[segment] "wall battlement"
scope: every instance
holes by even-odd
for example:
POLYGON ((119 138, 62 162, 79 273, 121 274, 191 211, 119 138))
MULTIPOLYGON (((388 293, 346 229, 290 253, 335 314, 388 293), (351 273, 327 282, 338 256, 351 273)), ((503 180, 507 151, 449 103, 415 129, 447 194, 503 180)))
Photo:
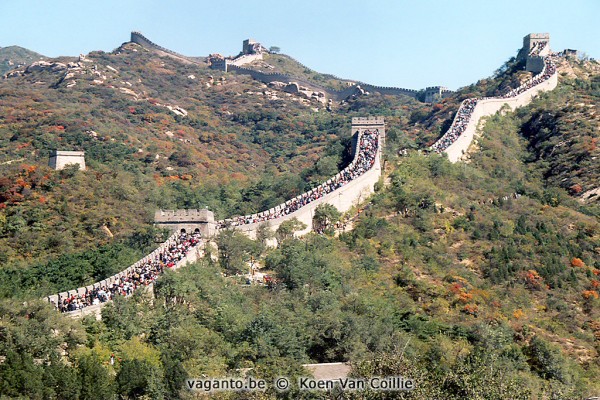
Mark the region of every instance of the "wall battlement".
MULTIPOLYGON (((264 72, 244 67, 244 65, 262 58, 262 52, 257 52, 251 49, 255 49, 261 44, 250 39, 244 40, 242 55, 233 59, 227 58, 212 61, 211 68, 227 72, 234 72, 240 74, 248 75, 255 79, 265 83, 269 83, 275 81, 280 81, 285 83, 292 82, 297 82, 306 87, 312 90, 324 92, 328 98, 338 101, 342 101, 358 92, 360 88, 369 92, 379 93, 384 95, 403 96, 408 96, 422 101, 425 99, 424 90, 410 89, 394 87, 378 86, 359 81, 352 81, 327 74, 333 78, 343 81, 349 84, 347 88, 340 90, 335 90, 322 85, 289 75, 273 72, 264 72)), ((203 63, 196 58, 185 56, 165 48, 153 42, 147 38, 140 32, 135 31, 131 33, 131 41, 149 49, 153 49, 186 61, 198 64, 203 63)), ((309 68, 292 57, 284 55, 307 69, 309 68)))
POLYGON ((171 221, 196 220, 204 222, 214 221, 214 216, 213 212, 206 209, 178 209, 176 210, 159 210, 155 212, 155 221, 160 222, 167 221, 171 221))
POLYGON ((461 161, 466 153, 474 138, 481 118, 493 115, 507 105, 513 112, 517 108, 527 105, 541 92, 553 90, 558 85, 558 72, 553 61, 553 56, 549 56, 549 34, 529 34, 524 39, 524 43, 532 45, 530 47, 524 46, 519 53, 527 52, 527 64, 535 62, 539 73, 518 87, 499 97, 479 98, 473 98, 464 100, 456 114, 451 126, 437 142, 432 145, 430 149, 440 152, 445 152, 451 162, 461 161), (539 40, 531 44, 531 39, 539 40), (473 105, 475 106, 469 111, 465 111, 473 105), (533 53, 538 55, 529 56, 533 53))
POLYGON ((205 238, 214 235, 215 229, 215 224, 214 213, 207 209, 180 209, 176 210, 156 210, 154 220, 156 226, 166 228, 174 232, 181 232, 182 230, 189 232, 199 231, 205 238))
POLYGON ((380 127, 384 127, 385 125, 384 117, 376 116, 371 116, 367 117, 352 117, 352 124, 353 130, 356 128, 366 126, 373 127, 371 126, 380 127))

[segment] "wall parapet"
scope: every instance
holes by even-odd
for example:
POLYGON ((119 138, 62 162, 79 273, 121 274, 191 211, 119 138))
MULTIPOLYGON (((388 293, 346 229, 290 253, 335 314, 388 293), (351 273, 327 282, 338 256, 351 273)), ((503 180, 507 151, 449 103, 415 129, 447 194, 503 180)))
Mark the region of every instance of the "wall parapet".
MULTIPOLYGON (((341 101, 356 93, 361 88, 367 91, 379 93, 384 95, 407 96, 420 100, 425 89, 418 90, 395 87, 379 86, 359 81, 355 81, 337 77, 331 74, 324 74, 333 78, 349 84, 347 88, 339 90, 332 89, 318 83, 290 75, 274 72, 264 72, 241 66, 261 58, 262 60, 263 56, 261 52, 259 54, 242 54, 232 59, 226 58, 213 63, 212 68, 227 72, 231 71, 241 74, 249 75, 254 79, 258 80, 264 83, 268 83, 278 80, 285 82, 298 82, 312 90, 324 92, 329 98, 337 101, 341 101)), ((140 32, 135 31, 131 33, 131 41, 148 48, 163 52, 169 55, 197 64, 203 63, 196 58, 186 56, 168 49, 153 42, 147 38, 140 32)), ((296 62, 304 68, 311 71, 313 70, 291 56, 282 54, 284 56, 296 62)))
MULTIPOLYGON (((513 110, 519 107, 529 104, 534 97, 541 92, 552 90, 558 85, 558 73, 552 56, 545 56, 543 60, 543 67, 539 73, 516 88, 501 96, 495 97, 464 99, 460 106, 449 129, 429 149, 436 152, 446 152, 451 162, 456 162, 462 159, 473 139, 480 119, 494 114, 507 104, 513 110)), ((548 47, 546 42, 538 42, 542 43, 532 50, 536 53, 548 47)))
POLYGON ((160 51, 173 56, 187 61, 196 64, 201 64, 204 62, 202 60, 196 57, 189 57, 176 52, 159 45, 153 42, 142 34, 142 33, 134 30, 131 34, 131 42, 135 43, 147 48, 160 51))
POLYGON ((173 243, 174 243, 179 233, 173 233, 168 239, 152 252, 125 269, 116 274, 102 280, 89 285, 51 295, 46 297, 46 300, 57 305, 59 304, 59 300, 66 298, 74 294, 83 295, 88 291, 101 286, 107 286, 119 280, 123 276, 129 272, 139 267, 143 263, 153 258, 162 252, 173 243))
POLYGON ((355 134, 355 149, 352 161, 341 171, 331 178, 307 192, 265 211, 253 214, 226 219, 217 222, 217 229, 224 229, 233 228, 245 232, 251 236, 255 235, 257 229, 260 224, 267 223, 275 230, 283 221, 296 217, 308 226, 298 234, 308 233, 312 228, 312 217, 314 209, 319 205, 325 203, 334 205, 339 211, 344 212, 351 208, 356 200, 362 200, 374 190, 374 186, 381 174, 381 157, 385 134, 385 122, 383 117, 357 117, 352 119, 352 130, 355 134), (358 175, 354 174, 355 167, 361 171, 358 175), (346 180, 348 176, 352 176, 351 180, 346 180), (376 149, 372 147, 375 142, 376 149), (372 154, 372 159, 367 158, 372 154))
MULTIPOLYGON (((199 253, 191 251, 202 245, 202 242, 190 236, 182 242, 178 242, 180 233, 176 232, 152 252, 127 268, 114 275, 86 286, 52 295, 46 297, 45 300, 52 304, 58 309, 63 299, 69 299, 73 296, 77 298, 82 298, 100 289, 108 290, 116 284, 123 290, 122 286, 123 282, 130 279, 137 274, 144 275, 144 269, 141 273, 139 268, 146 267, 152 262, 159 263, 165 263, 169 262, 169 266, 176 269, 188 262, 195 262, 199 253), (178 259, 163 257, 169 250, 170 246, 184 256, 178 259)), ((66 314, 81 315, 79 312, 93 306, 88 305, 80 309, 69 311, 65 311, 66 314)), ((148 271, 144 280, 146 285, 148 281, 153 282, 155 278, 149 278, 148 271)), ((100 308, 108 302, 99 303, 100 308)))

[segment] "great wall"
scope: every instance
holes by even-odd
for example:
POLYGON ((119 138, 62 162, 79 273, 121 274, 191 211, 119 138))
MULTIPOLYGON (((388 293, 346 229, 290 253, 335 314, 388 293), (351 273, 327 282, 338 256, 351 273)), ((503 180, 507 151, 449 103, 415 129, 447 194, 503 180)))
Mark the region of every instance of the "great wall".
POLYGON ((509 107, 511 111, 530 103, 533 98, 542 92, 552 90, 558 85, 558 72, 554 63, 550 50, 548 34, 531 34, 524 37, 523 47, 519 53, 517 60, 521 59, 526 62, 526 70, 539 73, 519 86, 503 96, 495 97, 465 99, 461 105, 449 129, 438 141, 431 146, 431 150, 438 152, 445 152, 451 162, 456 162, 464 158, 479 128, 480 121, 486 122, 484 118, 495 114, 505 107, 509 107))
MULTIPOLYGON (((322 92, 330 99, 337 101, 342 101, 362 90, 384 95, 403 96, 408 96, 424 102, 431 102, 435 100, 450 96, 453 92, 442 86, 433 86, 420 90, 378 86, 358 81, 352 81, 327 75, 347 83, 348 87, 341 90, 336 90, 302 78, 275 72, 264 72, 242 66, 262 58, 262 53, 256 54, 247 54, 249 40, 245 40, 243 50, 239 56, 232 58, 223 57, 218 60, 212 59, 211 68, 227 72, 234 72, 238 74, 248 75, 254 79, 267 84, 273 82, 296 83, 311 90, 322 92)), ((206 64, 206 58, 185 56, 165 48, 151 41, 139 32, 131 32, 131 42, 138 44, 148 49, 176 59, 195 64, 206 64)), ((290 56, 284 55, 306 69, 310 69, 290 56)))
MULTIPOLYGON (((318 188, 312 190, 262 213, 215 221, 212 212, 205 210, 177 210, 157 211, 155 219, 158 223, 168 227, 175 231, 171 237, 150 254, 123 271, 106 279, 88 286, 49 296, 47 300, 55 304, 72 295, 82 295, 97 287, 106 287, 116 283, 148 261, 155 259, 173 243, 181 231, 196 230, 201 232, 204 237, 209 237, 223 229, 237 229, 254 238, 260 225, 266 223, 274 231, 285 221, 295 218, 306 224, 306 228, 296 233, 302 236, 312 230, 315 209, 322 204, 331 204, 341 212, 345 212, 365 201, 374 191, 375 185, 382 176, 382 152, 385 140, 385 122, 383 117, 352 118, 354 157, 351 164, 319 187, 323 187, 341 178, 343 174, 354 167, 365 151, 361 146, 363 136, 375 134, 377 138, 374 158, 367 169, 335 189, 320 196, 312 196, 318 188), (312 197, 310 201, 292 212, 280 214, 282 210, 289 209, 289 205, 304 197, 312 197)), ((512 110, 528 104, 539 93, 554 89, 558 82, 558 75, 549 46, 549 34, 532 34, 525 37, 523 48, 518 56, 527 62, 527 67, 538 74, 512 91, 500 97, 465 100, 459 109, 450 128, 430 149, 439 152, 445 152, 452 163, 462 159, 472 142, 481 119, 494 114, 507 106, 512 110), (447 146, 448 135, 453 132, 460 132, 447 146), (475 107, 470 107, 467 113, 460 114, 472 102, 475 107), (534 60, 536 58, 542 59, 542 64, 534 60)), ((177 263, 176 267, 196 260, 200 253, 196 248, 177 263)), ((68 314, 78 316, 84 314, 76 311, 68 314)), ((98 312, 103 303, 96 307, 98 312)))

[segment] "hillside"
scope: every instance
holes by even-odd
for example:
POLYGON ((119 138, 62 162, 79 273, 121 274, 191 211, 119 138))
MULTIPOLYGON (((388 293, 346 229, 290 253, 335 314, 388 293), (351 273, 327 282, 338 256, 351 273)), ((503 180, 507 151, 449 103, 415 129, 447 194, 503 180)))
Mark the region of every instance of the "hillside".
MULTIPOLYGON (((330 107, 269 88, 245 76, 225 74, 151 53, 130 42, 111 53, 94 52, 82 58, 50 60, 18 69, 0 83, 0 280, 0 394, 7 396, 85 398, 135 397, 192 399, 194 395, 182 387, 186 377, 235 376, 243 370, 262 378, 306 376, 302 363, 349 362, 357 376, 406 376, 419 382, 416 389, 397 398, 580 399, 600 394, 600 210, 596 197, 582 195, 598 188, 598 63, 563 59, 559 86, 516 112, 490 117, 467 163, 450 163, 446 157, 421 151, 446 130, 463 98, 494 95, 517 86, 531 75, 511 59, 494 75, 464 88, 438 104, 428 105, 403 97, 364 95, 330 107), (209 206, 220 217, 266 209, 328 178, 348 161, 351 116, 384 115, 386 122, 386 175, 368 205, 363 206, 347 232, 331 229, 299 239, 286 235, 275 249, 228 230, 214 240, 219 245, 196 264, 164 275, 154 286, 152 294, 141 290, 127 300, 120 297, 102 310, 102 319, 71 320, 33 298, 99 280, 146 253, 160 233, 150 227, 152 211, 158 208, 209 206), (50 148, 85 149, 89 171, 52 171, 45 166, 50 148), (243 285, 249 262, 276 278, 271 286, 243 285)), ((271 388, 265 393, 218 393, 214 398, 325 398, 325 393, 276 392, 271 388)), ((350 393, 350 398, 390 398, 387 393, 350 393)))
MULTIPOLYGON (((392 99, 381 110, 376 96, 353 111, 351 102, 338 110, 330 111, 321 103, 271 89, 248 77, 222 73, 167 57, 160 57, 138 45, 127 43, 111 53, 95 52, 84 57, 47 60, 14 70, 0 84, 0 172, 0 197, 3 223, 0 241, 2 267, 20 269, 51 257, 78 252, 121 241, 148 228, 156 208, 211 208, 219 218, 261 211, 290 198, 331 176, 349 159, 350 117, 383 112, 398 119, 405 117, 413 101, 409 99, 392 99), (53 172, 46 167, 51 149, 85 150, 89 173, 53 172)), ((90 280, 102 277, 93 271, 91 276, 81 278, 90 280)), ((113 265, 115 271, 124 265, 113 265)))
POLYGON ((562 188, 584 201, 600 203, 600 169, 598 165, 600 150, 597 144, 600 139, 600 64, 592 61, 573 61, 564 61, 560 67, 564 80, 564 85, 558 90, 549 95, 546 101, 521 116, 524 120, 523 133, 528 140, 532 155, 532 161, 538 165, 546 180, 551 184, 562 188))
POLYGON ((322 74, 307 67, 290 56, 283 54, 275 54, 265 53, 262 60, 255 61, 245 66, 246 67, 256 69, 265 72, 275 72, 284 74, 299 78, 337 90, 345 89, 349 84, 356 83, 353 81, 340 79, 329 74, 322 74))
POLYGON ((17 46, 9 46, 7 47, 0 47, 0 76, 2 76, 9 71, 45 58, 45 56, 24 48, 17 46))

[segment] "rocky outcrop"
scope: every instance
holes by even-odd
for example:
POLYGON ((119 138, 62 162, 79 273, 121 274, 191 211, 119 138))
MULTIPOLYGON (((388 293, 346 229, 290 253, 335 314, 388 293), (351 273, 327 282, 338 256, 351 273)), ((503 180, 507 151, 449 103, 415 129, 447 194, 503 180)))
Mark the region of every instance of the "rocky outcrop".
POLYGON ((301 86, 298 82, 290 82, 286 83, 278 81, 274 81, 267 84, 271 87, 282 91, 286 93, 292 94, 305 99, 317 101, 321 103, 326 104, 328 101, 326 93, 322 91, 317 91, 305 86, 301 86))
POLYGON ((69 67, 65 64, 57 62, 38 61, 33 63, 26 68, 24 72, 29 73, 37 72, 45 70, 49 70, 53 72, 58 72, 66 70, 69 67))

